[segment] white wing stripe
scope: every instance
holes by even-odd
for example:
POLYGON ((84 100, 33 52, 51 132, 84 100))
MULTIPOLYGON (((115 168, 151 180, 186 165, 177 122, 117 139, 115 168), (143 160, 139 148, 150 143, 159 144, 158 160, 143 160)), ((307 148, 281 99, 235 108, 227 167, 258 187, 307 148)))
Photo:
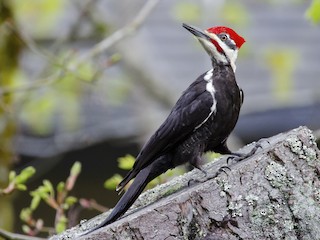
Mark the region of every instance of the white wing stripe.
POLYGON ((212 69, 208 71, 204 77, 204 80, 208 82, 210 82, 208 81, 212 82, 213 70, 214 69, 212 69))
POLYGON ((198 126, 196 126, 195 130, 202 126, 210 117, 212 114, 216 112, 216 108, 217 102, 215 98, 215 93, 216 91, 212 83, 213 69, 212 69, 208 71, 204 77, 204 79, 207 83, 206 86, 206 91, 207 91, 211 94, 213 102, 213 103, 210 109, 211 110, 209 114, 204 120, 205 121, 201 122, 198 126))

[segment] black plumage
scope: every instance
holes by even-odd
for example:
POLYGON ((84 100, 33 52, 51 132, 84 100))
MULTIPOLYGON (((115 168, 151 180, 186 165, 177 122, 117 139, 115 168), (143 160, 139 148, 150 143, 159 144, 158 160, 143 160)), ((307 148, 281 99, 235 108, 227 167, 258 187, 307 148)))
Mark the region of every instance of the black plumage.
POLYGON ((155 133, 151 136, 150 140, 146 143, 137 157, 133 168, 119 185, 118 189, 120 190, 145 167, 162 155, 167 154, 173 154, 173 167, 189 161, 192 165, 196 165, 196 160, 201 156, 204 151, 214 151, 228 136, 233 129, 238 118, 241 104, 240 91, 235 81, 234 72, 230 66, 219 65, 215 65, 211 79, 214 89, 218 89, 214 97, 205 89, 208 83, 204 78, 207 73, 203 74, 184 91, 167 118, 155 133), (211 107, 214 101, 216 101, 216 111, 207 119, 211 111, 211 107))
MULTIPOLYGON (((229 135, 236 125, 243 99, 243 94, 236 81, 233 67, 226 53, 215 49, 216 53, 210 53, 210 41, 214 41, 211 36, 192 27, 186 25, 188 30, 197 36, 204 47, 211 57, 213 68, 200 76, 183 92, 181 96, 172 109, 168 117, 143 147, 136 159, 135 163, 132 169, 118 186, 117 190, 121 191, 130 180, 134 179, 133 183, 121 198, 109 216, 101 224, 85 233, 91 232, 99 228, 115 221, 128 210, 149 182, 156 177, 170 169, 182 164, 188 162, 194 166, 198 166, 198 161, 203 153, 209 151, 213 151, 224 154, 232 154, 226 145, 226 141, 229 135), (215 54, 222 54, 216 58, 215 54), (205 44, 209 44, 207 49, 205 44), (224 57, 221 62, 221 56, 224 57), (209 41, 204 43, 202 41, 209 41)), ((229 48, 238 51, 237 42, 229 48)), ((228 32, 222 34, 224 38, 228 32)))

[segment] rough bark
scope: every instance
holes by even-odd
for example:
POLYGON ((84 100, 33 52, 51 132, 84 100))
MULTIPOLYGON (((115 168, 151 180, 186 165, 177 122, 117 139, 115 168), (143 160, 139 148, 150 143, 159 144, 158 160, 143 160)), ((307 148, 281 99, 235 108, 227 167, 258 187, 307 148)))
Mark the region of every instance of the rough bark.
MULTIPOLYGON (((194 170, 167 183, 146 192, 137 201, 132 210, 118 221, 86 236, 81 239, 208 239, 299 239, 320 239, 320 154, 311 131, 305 127, 301 127, 278 135, 261 142, 263 146, 251 157, 237 163, 229 163, 229 168, 217 174, 219 168, 226 165, 226 157, 222 157, 217 161, 206 164, 204 168, 208 174, 206 178, 200 170, 194 170)), ((109 213, 105 213, 72 229, 51 239, 73 239, 76 234, 99 223, 109 213)), ((245 153, 251 149, 252 144, 241 150, 245 153)))

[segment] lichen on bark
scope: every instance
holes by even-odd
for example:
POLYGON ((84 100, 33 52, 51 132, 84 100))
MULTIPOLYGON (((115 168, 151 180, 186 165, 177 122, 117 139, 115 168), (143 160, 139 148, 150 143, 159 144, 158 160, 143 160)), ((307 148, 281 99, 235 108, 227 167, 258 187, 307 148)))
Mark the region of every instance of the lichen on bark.
MULTIPOLYGON (((289 132, 277 135, 269 139, 259 151, 251 157, 235 164, 229 165, 229 170, 217 172, 221 167, 226 165, 226 157, 222 157, 217 161, 207 164, 203 168, 208 174, 205 178, 200 170, 194 170, 144 194, 135 206, 139 206, 138 210, 129 212, 118 221, 92 233, 84 239, 114 239, 126 237, 133 239, 243 239, 320 239, 320 210, 319 195, 320 179, 319 172, 320 167, 319 150, 316 146, 310 130, 304 127, 300 127, 289 132), (171 189, 175 190, 164 198, 160 198, 171 189), (156 199, 156 202, 151 203, 149 199, 156 199), (153 198, 147 198, 147 194, 151 194, 153 198)), ((75 228, 51 239, 65 239, 65 235, 71 236, 83 230, 75 228)), ((103 217, 84 223, 84 228, 103 219, 103 217)), ((252 145, 245 147, 242 151, 250 151, 252 145)))

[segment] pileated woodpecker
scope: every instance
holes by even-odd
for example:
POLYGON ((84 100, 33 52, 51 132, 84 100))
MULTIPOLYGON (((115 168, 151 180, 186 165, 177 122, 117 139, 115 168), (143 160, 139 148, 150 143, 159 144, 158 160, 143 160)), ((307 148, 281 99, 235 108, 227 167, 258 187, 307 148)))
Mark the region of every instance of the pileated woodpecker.
POLYGON ((243 100, 243 94, 236 81, 235 76, 236 67, 235 63, 239 49, 246 40, 237 34, 234 30, 224 26, 213 27, 203 31, 189 25, 183 23, 183 27, 192 33, 199 41, 208 54, 212 62, 212 69, 199 76, 183 93, 164 122, 143 147, 137 157, 133 167, 119 185, 116 191, 121 191, 131 179, 136 178, 132 184, 116 205, 112 212, 102 223, 83 234, 86 234, 111 223, 115 221, 127 211, 150 181, 156 177, 170 169, 187 162, 197 167, 202 154, 208 151, 212 151, 224 154, 228 154, 240 157, 240 153, 232 153, 227 146, 226 142, 229 135, 236 125, 243 100))

